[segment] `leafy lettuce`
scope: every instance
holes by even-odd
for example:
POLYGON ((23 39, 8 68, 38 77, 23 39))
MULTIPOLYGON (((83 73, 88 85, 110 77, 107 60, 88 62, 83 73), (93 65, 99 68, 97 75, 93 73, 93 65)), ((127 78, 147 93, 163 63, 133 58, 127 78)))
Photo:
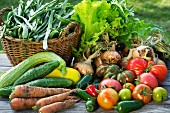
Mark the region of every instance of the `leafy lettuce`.
POLYGON ((133 7, 129 8, 126 7, 126 2, 121 0, 82 0, 81 2, 74 6, 75 13, 71 16, 71 19, 76 21, 79 22, 82 27, 82 34, 79 49, 75 50, 74 54, 76 57, 84 53, 88 46, 95 45, 100 38, 101 34, 106 33, 108 33, 111 40, 119 40, 126 44, 129 48, 132 42, 133 43, 130 39, 135 38, 139 36, 143 37, 146 35, 146 31, 149 32, 151 28, 152 24, 145 24, 143 20, 135 19, 133 11, 133 7))

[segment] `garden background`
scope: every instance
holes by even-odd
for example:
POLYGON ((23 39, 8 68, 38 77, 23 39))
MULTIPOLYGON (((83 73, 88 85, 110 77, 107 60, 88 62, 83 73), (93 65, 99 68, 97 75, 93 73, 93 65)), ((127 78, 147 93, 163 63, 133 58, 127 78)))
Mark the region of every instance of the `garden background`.
MULTIPOLYGON (((128 0, 128 6, 130 6, 134 5, 134 9, 136 17, 137 17, 146 21, 146 22, 150 22, 151 21, 164 29, 167 34, 168 37, 170 38, 170 6, 170 0, 128 0)), ((11 6, 15 6, 14 7, 18 6, 18 4, 19 0, 0 0, 0 9, 5 8, 11 8, 11 6)), ((82 0, 68 0, 70 3, 75 4, 76 4, 82 0)), ((3 19, 5 20, 6 15, 7 14, 3 15, 3 19)), ((0 43, 0 52, 2 52, 2 48, 0 43)), ((52 1, 50 0, 45 0, 45 2, 52 1)), ((22 1, 26 1, 28 0, 24 0, 22 1)), ((64 0, 59 0, 62 1, 64 0)))

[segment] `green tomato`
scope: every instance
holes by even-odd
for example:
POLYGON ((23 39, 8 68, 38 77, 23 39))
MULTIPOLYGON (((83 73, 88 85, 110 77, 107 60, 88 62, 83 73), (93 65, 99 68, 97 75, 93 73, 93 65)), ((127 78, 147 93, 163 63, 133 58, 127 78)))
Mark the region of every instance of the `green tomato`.
POLYGON ((157 87, 153 89, 153 100, 157 102, 162 102, 168 99, 168 91, 162 87, 157 87))
POLYGON ((119 95, 119 99, 122 100, 131 100, 132 96, 130 89, 121 89, 118 94, 119 95))

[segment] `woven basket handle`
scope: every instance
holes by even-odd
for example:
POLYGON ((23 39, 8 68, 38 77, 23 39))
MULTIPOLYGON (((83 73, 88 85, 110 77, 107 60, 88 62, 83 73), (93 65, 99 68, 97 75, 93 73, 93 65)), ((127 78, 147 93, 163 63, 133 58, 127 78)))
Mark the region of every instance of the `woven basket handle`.
MULTIPOLYGON (((66 38, 67 33, 69 30, 71 28, 75 26, 74 31, 75 32, 71 32, 79 35, 81 32, 81 28, 79 24, 80 23, 74 22, 72 22, 68 24, 64 29, 60 37, 61 40, 64 40, 65 36, 66 38)), ((70 34, 71 34, 71 33, 70 32, 70 34)))
POLYGON ((4 23, 2 19, 2 17, 4 13, 4 12, 8 12, 13 11, 9 8, 4 8, 0 10, 0 25, 3 25, 4 23))

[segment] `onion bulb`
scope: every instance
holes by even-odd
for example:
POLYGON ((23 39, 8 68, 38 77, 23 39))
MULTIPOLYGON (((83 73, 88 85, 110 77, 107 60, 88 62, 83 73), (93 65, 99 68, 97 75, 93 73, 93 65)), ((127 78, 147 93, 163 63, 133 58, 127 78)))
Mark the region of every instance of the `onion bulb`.
POLYGON ((80 73, 82 75, 90 74, 93 75, 94 74, 94 70, 91 63, 93 58, 94 58, 98 55, 100 50, 97 51, 88 57, 88 59, 87 59, 83 62, 78 62, 73 65, 73 68, 77 69, 80 73))
POLYGON ((155 56, 154 50, 150 47, 148 46, 140 46, 136 48, 135 48, 132 56, 134 57, 132 58, 142 58, 148 61, 154 60, 153 59, 155 56))
POLYGON ((115 41, 112 45, 112 48, 108 50, 103 53, 102 58, 103 63, 111 64, 115 64, 119 62, 120 60, 121 62, 121 56, 115 49, 116 42, 115 44, 115 41))
POLYGON ((129 53, 127 57, 123 57, 120 63, 120 64, 122 67, 122 68, 126 69, 127 65, 129 61, 132 57, 133 51, 133 49, 130 49, 129 53))

